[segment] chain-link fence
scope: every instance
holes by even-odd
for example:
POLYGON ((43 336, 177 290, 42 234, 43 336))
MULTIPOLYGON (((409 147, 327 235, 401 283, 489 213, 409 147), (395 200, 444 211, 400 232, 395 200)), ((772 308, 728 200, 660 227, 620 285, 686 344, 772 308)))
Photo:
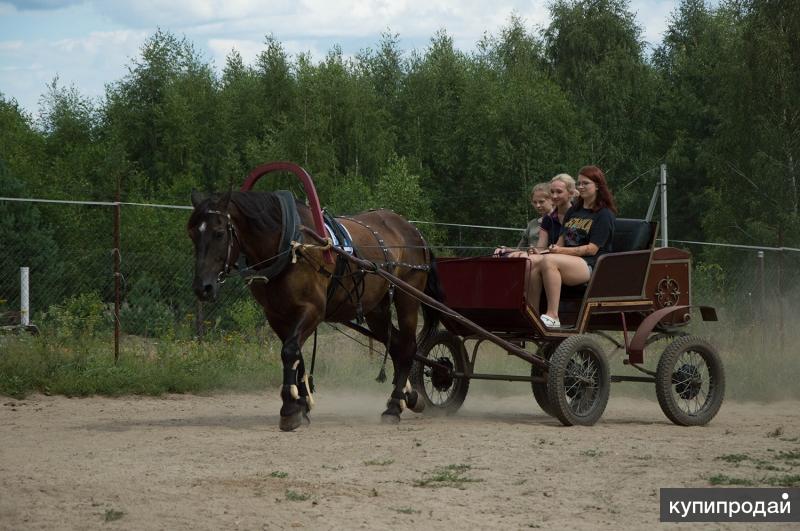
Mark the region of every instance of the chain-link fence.
MULTIPOLYGON (((30 267, 31 320, 41 328, 66 333, 108 330, 112 335, 115 297, 115 204, 61 204, 0 200, 3 239, 0 257, 0 325, 12 325, 19 322, 20 291, 19 268, 30 267)), ((192 291, 193 249, 185 229, 190 210, 182 208, 161 208, 127 203, 120 206, 119 244, 120 294, 119 324, 122 338, 193 338, 233 332, 250 333, 264 328, 263 314, 242 280, 233 274, 220 291, 217 302, 198 304, 192 291)), ((716 306, 725 322, 725 337, 763 338, 762 344, 786 352, 798 343, 798 297, 800 293, 800 251, 727 247, 676 242, 676 246, 689 249, 693 255, 693 302, 716 306)), ((498 227, 438 224, 421 221, 416 224, 429 240, 440 242, 436 249, 439 256, 488 256, 498 245, 515 246, 521 234, 520 230, 498 227)))

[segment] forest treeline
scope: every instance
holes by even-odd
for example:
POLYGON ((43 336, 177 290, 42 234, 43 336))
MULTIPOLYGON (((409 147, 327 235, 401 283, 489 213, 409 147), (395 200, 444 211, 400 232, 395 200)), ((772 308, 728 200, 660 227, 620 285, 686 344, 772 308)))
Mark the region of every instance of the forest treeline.
MULTIPOLYGON (((350 213, 367 208, 389 207, 417 220, 523 227, 532 214, 527 198, 532 184, 591 163, 604 168, 625 217, 644 216, 662 163, 669 165, 671 238, 800 248, 798 161, 800 151, 800 4, 791 1, 723 0, 714 8, 702 0, 682 0, 673 12, 661 42, 649 48, 627 0, 555 0, 550 6, 550 24, 536 29, 514 15, 497 34, 486 34, 470 53, 456 49, 446 29, 438 31, 424 50, 402 50, 398 36, 388 31, 373 47, 348 58, 335 46, 320 61, 303 54, 291 56, 277 39, 266 35, 263 49, 251 65, 233 50, 219 70, 186 39, 161 29, 147 39, 123 78, 108 84, 102 100, 91 100, 55 78, 42 97, 39 116, 30 116, 12 99, 0 94, 0 188, 5 196, 113 201, 119 181, 122 201, 188 204, 190 189, 221 190, 239 186, 249 169, 268 160, 292 160, 312 173, 323 203, 335 213, 350 213)), ((54 268, 66 280, 71 268, 57 258, 74 234, 110 234, 109 217, 79 214, 73 209, 49 210, 45 216, 36 205, 0 202, 0 240, 3 246, 54 268)), ((129 246, 138 241, 157 254, 174 249, 174 241, 159 231, 158 214, 149 212, 126 217, 129 246)), ((292 186, 292 178, 270 182, 269 187, 292 186)), ((109 245, 98 252, 106 263, 109 245)), ((724 253, 708 258, 725 262, 724 253)))

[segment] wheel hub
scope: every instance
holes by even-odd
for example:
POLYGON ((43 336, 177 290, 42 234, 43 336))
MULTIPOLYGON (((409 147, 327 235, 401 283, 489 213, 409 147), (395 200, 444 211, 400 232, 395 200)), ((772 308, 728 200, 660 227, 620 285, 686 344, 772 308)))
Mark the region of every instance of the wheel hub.
POLYGON ((678 370, 673 373, 672 378, 672 382, 678 395, 685 400, 689 400, 694 398, 698 395, 702 385, 702 379, 699 371, 696 366, 688 364, 683 364, 678 370))
POLYGON ((452 374, 454 366, 450 359, 442 357, 435 360, 435 362, 440 365, 431 367, 431 382, 433 386, 437 391, 442 392, 446 391, 452 386, 453 382, 452 374))

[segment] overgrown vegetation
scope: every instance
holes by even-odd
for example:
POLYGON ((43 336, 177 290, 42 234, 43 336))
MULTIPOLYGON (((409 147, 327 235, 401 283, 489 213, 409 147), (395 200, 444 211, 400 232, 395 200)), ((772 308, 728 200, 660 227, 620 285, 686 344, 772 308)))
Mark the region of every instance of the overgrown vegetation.
POLYGON ((0 394, 21 398, 34 391, 71 396, 140 394, 155 395, 166 393, 205 393, 220 389, 249 391, 272 388, 278 383, 280 373, 277 354, 264 353, 259 345, 240 339, 200 343, 186 340, 128 342, 126 350, 122 350, 118 364, 114 364, 113 347, 106 338, 55 338, 43 336, 13 339, 0 338, 0 394))

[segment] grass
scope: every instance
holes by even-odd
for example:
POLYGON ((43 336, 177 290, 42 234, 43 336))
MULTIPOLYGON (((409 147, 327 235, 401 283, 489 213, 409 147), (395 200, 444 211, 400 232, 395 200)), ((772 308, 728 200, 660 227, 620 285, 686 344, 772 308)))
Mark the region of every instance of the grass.
POLYGON ((410 507, 402 507, 398 508, 394 508, 393 510, 399 513, 406 514, 416 514, 420 513, 420 511, 412 508, 410 507))
POLYGON ((112 509, 107 509, 104 514, 104 521, 107 522, 115 521, 120 519, 124 516, 125 512, 112 509))
POLYGON ((603 452, 599 450, 595 449, 588 449, 580 452, 580 455, 593 458, 601 456, 603 452))
POLYGON ((273 471, 270 475, 271 477, 276 478, 284 478, 288 477, 288 473, 281 471, 273 471))
POLYGON ((766 478, 765 483, 771 486, 778 487, 783 487, 800 488, 800 475, 796 474, 790 475, 778 476, 766 478))
POLYGON ((287 500, 292 501, 305 501, 309 499, 310 495, 302 493, 299 493, 295 491, 287 489, 285 495, 287 500))
POLYGON ((114 364, 113 347, 105 338, 57 339, 43 335, 38 337, 20 337, 6 343, 0 354, 0 394, 21 399, 34 392, 72 396, 106 395, 113 396, 130 394, 155 395, 166 393, 203 393, 221 389, 246 391, 270 388, 278 384, 280 375, 276 356, 263 355, 264 348, 255 342, 223 340, 201 343, 189 340, 149 341, 144 347, 140 341, 127 340, 128 347, 122 350, 118 363, 114 364))
POLYGON ((720 456, 715 459, 720 460, 730 463, 739 463, 750 459, 750 457, 745 454, 730 454, 726 455, 720 456))
POLYGON ((800 475, 791 473, 800 463, 800 450, 779 451, 767 450, 770 454, 769 460, 750 456, 746 454, 728 454, 717 457, 716 459, 733 465, 737 468, 745 464, 750 464, 755 470, 767 472, 781 472, 786 474, 780 475, 762 476, 755 479, 737 478, 722 474, 713 475, 707 480, 713 485, 733 485, 744 486, 765 485, 779 487, 800 487, 800 475))
POLYGON ((458 488, 463 488, 464 483, 479 482, 483 480, 470 478, 464 475, 471 469, 471 465, 461 464, 452 464, 442 467, 438 467, 431 473, 427 475, 421 480, 415 481, 414 485, 420 487, 436 488, 448 486, 458 488))
POLYGON ((752 486, 756 484, 753 480, 741 478, 736 478, 732 477, 722 474, 717 474, 709 478, 709 483, 712 485, 729 485, 748 486, 752 486))
POLYGON ((390 465, 394 463, 394 459, 388 459, 384 460, 370 460, 363 462, 367 466, 386 466, 390 465))

